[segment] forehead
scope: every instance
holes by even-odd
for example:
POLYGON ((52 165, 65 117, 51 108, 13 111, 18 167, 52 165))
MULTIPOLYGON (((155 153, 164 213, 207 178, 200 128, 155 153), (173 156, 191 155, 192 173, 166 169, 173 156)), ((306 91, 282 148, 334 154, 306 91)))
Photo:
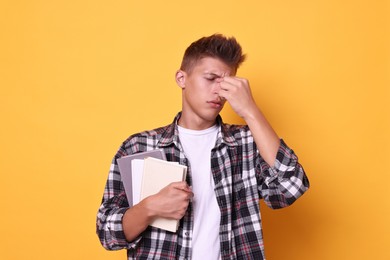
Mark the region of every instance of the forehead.
POLYGON ((225 63, 219 59, 217 58, 209 57, 205 57, 203 58, 202 58, 195 64, 193 68, 193 72, 208 74, 225 75, 232 75, 234 70, 225 63))

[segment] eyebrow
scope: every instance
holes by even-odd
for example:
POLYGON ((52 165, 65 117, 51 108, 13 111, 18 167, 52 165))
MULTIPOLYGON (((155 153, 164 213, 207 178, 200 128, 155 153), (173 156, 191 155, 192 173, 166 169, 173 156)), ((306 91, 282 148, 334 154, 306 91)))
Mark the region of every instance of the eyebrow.
POLYGON ((220 75, 219 75, 215 73, 211 72, 205 72, 204 75, 206 75, 220 78, 224 76, 220 75))

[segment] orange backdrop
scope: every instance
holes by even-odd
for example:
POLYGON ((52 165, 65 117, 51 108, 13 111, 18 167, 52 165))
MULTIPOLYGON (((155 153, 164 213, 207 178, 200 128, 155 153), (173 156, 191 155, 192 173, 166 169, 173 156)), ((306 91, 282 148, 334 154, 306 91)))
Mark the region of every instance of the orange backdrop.
MULTIPOLYGON (((0 100, 1 126, 0 145, 1 215, 0 259, 125 259, 125 251, 107 252, 101 247, 95 232, 95 216, 99 206, 111 159, 122 141, 132 133, 168 124, 180 109, 180 89, 175 85, 174 75, 185 49, 194 39, 217 32, 236 36, 249 57, 237 74, 249 79, 257 102, 277 131, 297 153, 310 178, 312 188, 292 207, 276 211, 268 210, 262 202, 266 252, 269 260, 338 259, 390 259, 390 203, 388 197, 390 149, 389 82, 389 6, 387 1, 350 0, 310 1, 176 1, 100 1, 5 0, 0 2, 0 100)), ((232 123, 243 123, 228 106, 223 112, 224 120, 232 123)))

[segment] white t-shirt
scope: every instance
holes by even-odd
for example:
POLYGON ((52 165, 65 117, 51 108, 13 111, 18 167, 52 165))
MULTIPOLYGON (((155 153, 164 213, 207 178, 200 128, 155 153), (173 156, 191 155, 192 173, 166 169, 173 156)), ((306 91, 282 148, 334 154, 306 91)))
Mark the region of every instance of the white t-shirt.
POLYGON ((192 243, 192 260, 215 260, 220 259, 220 241, 219 236, 220 218, 221 216, 214 189, 214 182, 211 171, 211 150, 215 145, 218 129, 218 125, 212 127, 204 130, 191 130, 183 128, 179 126, 179 137, 186 156, 190 163, 191 171, 193 196, 194 224, 192 243))

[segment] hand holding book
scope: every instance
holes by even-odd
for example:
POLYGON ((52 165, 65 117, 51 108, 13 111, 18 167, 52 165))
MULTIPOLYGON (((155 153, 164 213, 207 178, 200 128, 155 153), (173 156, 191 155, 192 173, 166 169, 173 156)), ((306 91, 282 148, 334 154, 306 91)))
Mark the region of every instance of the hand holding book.
MULTIPOLYGON (((184 182, 186 177, 187 167, 176 163, 169 162, 151 157, 149 157, 144 159, 144 165, 141 190, 141 200, 151 195, 157 194, 162 195, 163 200, 158 201, 159 205, 166 209, 170 208, 171 211, 177 211, 182 212, 183 207, 180 205, 181 208, 177 209, 178 205, 173 204, 175 203, 168 204, 167 201, 175 201, 176 196, 189 196, 183 190, 185 188, 183 183, 174 183, 178 181, 184 182)), ((179 219, 173 218, 167 218, 163 216, 155 219, 153 221, 150 225, 159 228, 165 229, 174 232, 177 230, 178 225, 178 221, 184 214, 179 219)), ((187 205, 188 207, 188 200, 187 205)))
POLYGON ((192 199, 193 195, 192 191, 185 181, 180 182, 174 182, 170 184, 162 189, 156 194, 152 195, 153 199, 149 203, 150 208, 155 211, 154 215, 155 214, 163 218, 175 220, 180 220, 184 215, 187 209, 190 200, 192 199))
POLYGON ((144 153, 135 154, 126 157, 118 159, 118 163, 120 170, 123 183, 130 206, 135 205, 144 199, 148 198, 146 203, 143 204, 147 206, 149 212, 154 216, 150 225, 159 228, 174 232, 177 230, 179 221, 184 215, 188 206, 189 201, 193 195, 191 190, 185 181, 187 171, 187 167, 177 163, 161 160, 161 158, 165 159, 165 156, 161 150, 157 150, 144 153), (147 157, 152 154, 154 157, 147 157))

